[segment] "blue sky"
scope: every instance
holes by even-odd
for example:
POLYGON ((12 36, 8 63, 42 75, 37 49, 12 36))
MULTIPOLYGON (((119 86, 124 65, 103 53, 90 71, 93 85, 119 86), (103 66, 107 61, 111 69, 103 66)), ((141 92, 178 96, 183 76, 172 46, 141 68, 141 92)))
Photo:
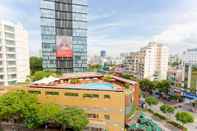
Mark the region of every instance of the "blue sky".
MULTIPOLYGON (((103 49, 107 50, 108 54, 112 56, 116 56, 122 52, 128 52, 137 50, 145 45, 150 41, 156 41, 160 42, 169 46, 171 53, 177 53, 182 51, 188 48, 193 48, 197 47, 197 10, 196 6, 197 4, 197 0, 89 0, 89 12, 88 45, 88 54, 93 55, 97 53, 103 49)), ((39 8, 40 0, 1 0, 0 11, 0 18, 22 23, 27 31, 29 32, 29 41, 30 51, 32 55, 37 53, 41 49, 40 30, 40 12, 39 8)))

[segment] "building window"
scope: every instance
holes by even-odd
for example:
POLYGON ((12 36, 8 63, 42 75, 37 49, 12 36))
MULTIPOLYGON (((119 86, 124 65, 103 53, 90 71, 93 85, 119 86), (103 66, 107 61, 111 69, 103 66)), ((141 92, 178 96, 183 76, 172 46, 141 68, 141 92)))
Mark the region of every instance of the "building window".
POLYGON ((79 96, 79 94, 77 93, 70 93, 68 92, 63 95, 68 96, 79 96))
POLYGON ((17 75, 16 77, 16 74, 10 74, 9 76, 8 74, 8 79, 16 79, 17 75))
POLYGON ((14 27, 7 25, 4 26, 4 27, 6 31, 13 32, 15 31, 14 27))
POLYGON ((99 95, 97 94, 84 94, 83 97, 86 98, 99 98, 99 95))
POLYGON ((52 95, 50 96, 59 95, 59 92, 46 92, 46 95, 52 95))
POLYGON ((0 75, 0 80, 3 80, 4 79, 4 75, 0 75))
POLYGON ((93 119, 97 119, 99 116, 96 114, 88 114, 88 118, 93 119))
POLYGON ((16 84, 16 80, 12 80, 14 81, 8 81, 8 83, 9 85, 16 84))
POLYGON ((110 99, 112 97, 109 95, 104 95, 104 99, 110 99))
POLYGON ((106 120, 110 120, 110 115, 104 115, 104 117, 106 120))
POLYGON ((37 95, 42 93, 40 92, 42 91, 28 91, 29 93, 37 95))

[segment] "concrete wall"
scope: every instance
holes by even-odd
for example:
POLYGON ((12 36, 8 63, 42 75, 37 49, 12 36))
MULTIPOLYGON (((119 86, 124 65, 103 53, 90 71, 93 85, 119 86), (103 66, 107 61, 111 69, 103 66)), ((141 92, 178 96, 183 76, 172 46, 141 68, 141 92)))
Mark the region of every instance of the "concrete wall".
POLYGON ((78 90, 64 89, 36 88, 29 88, 29 91, 40 91, 41 94, 38 94, 39 102, 44 103, 49 102, 71 107, 78 107, 83 109, 89 114, 94 114, 98 115, 98 118, 89 118, 90 122, 89 126, 92 127, 106 128, 109 131, 124 131, 125 121, 125 94, 124 92, 106 91, 86 90, 78 90), (99 95, 99 98, 85 98, 84 99, 83 94, 95 94, 99 95), (78 96, 65 96, 64 94, 68 92, 71 93, 78 93, 78 96), (46 92, 58 92, 58 95, 46 95, 46 92), (109 99, 105 99, 103 95, 109 95, 110 97, 109 99), (111 119, 107 120, 105 117, 105 115, 109 115, 111 119))

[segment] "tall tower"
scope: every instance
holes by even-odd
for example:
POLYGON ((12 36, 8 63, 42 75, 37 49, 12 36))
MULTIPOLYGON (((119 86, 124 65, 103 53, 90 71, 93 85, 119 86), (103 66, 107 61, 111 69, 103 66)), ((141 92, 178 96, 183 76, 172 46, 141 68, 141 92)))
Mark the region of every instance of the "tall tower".
POLYGON ((0 87, 2 87, 2 85, 9 85, 18 83, 22 82, 26 82, 25 81, 30 74, 29 56, 28 39, 28 32, 24 29, 22 25, 13 23, 14 22, 6 21, 0 21, 0 87))
POLYGON ((81 72, 86 71, 87 67, 87 21, 88 5, 87 0, 41 0, 41 28, 42 44, 43 66, 44 69, 47 70, 57 71, 65 73, 70 72, 81 72))
POLYGON ((146 78, 152 80, 166 80, 167 78, 168 65, 169 51, 168 47, 156 42, 150 42, 149 45, 142 49, 145 53, 144 71, 144 78, 146 78))

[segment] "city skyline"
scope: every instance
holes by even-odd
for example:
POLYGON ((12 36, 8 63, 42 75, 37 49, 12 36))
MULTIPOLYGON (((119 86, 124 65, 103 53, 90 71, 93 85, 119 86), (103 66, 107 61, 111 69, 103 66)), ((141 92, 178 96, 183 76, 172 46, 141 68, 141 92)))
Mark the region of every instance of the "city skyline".
MULTIPOLYGON (((169 46, 171 53, 178 53, 187 49, 184 47, 191 48, 195 48, 195 44, 197 43, 196 34, 197 25, 195 24, 197 21, 197 9, 195 9, 195 5, 197 4, 197 0, 192 0, 184 1, 176 0, 172 1, 168 0, 165 1, 161 0, 148 2, 144 0, 140 1, 135 0, 133 1, 128 0, 112 2, 112 0, 105 1, 105 4, 103 1, 89 0, 89 22, 88 29, 89 27, 88 36, 88 54, 94 55, 94 53, 99 53, 103 49, 107 51, 109 55, 117 55, 122 52, 128 52, 137 50, 147 44, 147 42, 156 40, 169 46)), ((11 0, 3 0, 0 6, 0 19, 6 19, 22 23, 29 33, 30 42, 29 43, 30 47, 31 55, 38 53, 41 48, 40 27, 40 0, 19 0, 15 1, 11 0)))

